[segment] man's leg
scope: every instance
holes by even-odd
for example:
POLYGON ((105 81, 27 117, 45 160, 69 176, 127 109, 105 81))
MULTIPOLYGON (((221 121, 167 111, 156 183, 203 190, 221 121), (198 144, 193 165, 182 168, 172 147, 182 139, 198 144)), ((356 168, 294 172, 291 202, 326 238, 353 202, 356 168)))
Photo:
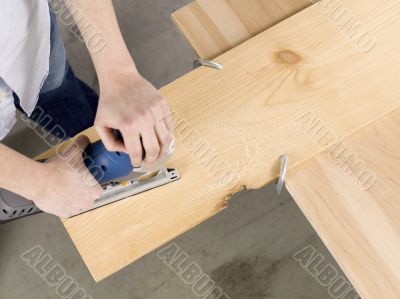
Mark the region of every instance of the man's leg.
MULTIPOLYGON (((30 118, 57 136, 61 138, 71 137, 93 125, 96 113, 98 102, 98 95, 89 87, 75 76, 66 58, 63 42, 60 33, 59 33, 55 15, 51 10, 51 46, 49 75, 43 84, 37 105, 30 118), (53 130, 56 126, 60 126, 63 130, 53 130)), ((17 107, 20 108, 17 98, 17 107)))

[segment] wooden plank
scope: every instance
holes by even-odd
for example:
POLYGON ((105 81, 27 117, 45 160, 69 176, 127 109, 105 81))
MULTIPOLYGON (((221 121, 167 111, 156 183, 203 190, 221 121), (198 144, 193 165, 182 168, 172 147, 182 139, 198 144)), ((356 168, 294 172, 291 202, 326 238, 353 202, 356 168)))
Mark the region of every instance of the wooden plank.
POLYGON ((313 3, 309 0, 195 0, 172 14, 172 18, 199 56, 203 58, 212 59, 227 51, 272 26, 307 7, 313 3))
POLYGON ((400 135, 399 131, 400 119, 400 108, 380 120, 332 147, 327 148, 325 152, 291 170, 287 178, 287 188, 360 294, 364 299, 399 298, 400 290, 400 204, 399 200, 400 188, 400 135))
MULTIPOLYGON (((170 164, 180 170, 183 178, 179 181, 64 221, 64 225, 96 280, 102 279, 225 208, 231 194, 239 191, 243 185, 251 189, 262 187, 278 175, 278 157, 284 152, 288 153, 294 166, 320 152, 320 148, 313 142, 299 134, 295 120, 310 111, 320 115, 331 129, 341 136, 347 136, 400 106, 400 92, 397 80, 400 62, 400 54, 397 50, 397 41, 392 38, 400 33, 400 3, 395 0, 376 0, 365 2, 347 0, 342 1, 376 38, 377 46, 367 53, 361 52, 342 31, 333 25, 319 5, 310 7, 217 58, 226 66, 220 71, 203 67, 193 71, 160 90, 167 98, 174 113, 177 150, 170 164)), ((90 130, 93 140, 99 138, 90 130)), ((42 156, 53 154, 54 150, 42 156)))
MULTIPOLYGON (((300 165, 289 181, 292 193, 305 213, 310 216, 312 224, 345 269, 348 276, 363 295, 362 298, 397 298, 400 291, 400 281, 397 268, 391 269, 391 265, 397 265, 399 246, 399 238, 395 236, 393 244, 398 252, 387 252, 380 248, 385 242, 385 232, 369 229, 367 235, 361 229, 373 223, 378 227, 384 228, 386 221, 391 222, 389 217, 395 215, 395 220, 399 218, 398 214, 392 213, 391 208, 396 207, 395 197, 399 192, 400 180, 398 175, 400 168, 398 156, 393 161, 393 153, 400 153, 400 143, 399 136, 396 132, 400 123, 400 110, 376 124, 372 125, 359 134, 351 136, 351 147, 358 153, 362 150, 361 157, 354 158, 355 152, 348 153, 346 148, 338 146, 335 150, 345 157, 330 159, 326 153, 308 162, 306 166, 300 165), (349 184, 349 178, 364 184, 372 182, 373 176, 364 168, 367 161, 369 165, 371 161, 377 170, 391 180, 379 180, 379 194, 373 191, 367 194, 370 205, 368 209, 372 215, 360 215, 356 207, 345 209, 350 212, 343 215, 342 210, 348 203, 358 204, 365 196, 362 185, 357 187, 355 183, 349 185, 349 190, 342 187, 349 184), (325 225, 326 221, 335 228, 342 226, 342 230, 333 231, 325 225), (383 251, 386 255, 383 261, 379 256, 383 251), (375 136, 378 136, 378 143, 374 145, 375 136), (380 239, 368 234, 379 234, 380 239), (376 207, 379 202, 385 203, 385 205, 376 207), (373 246, 374 240, 379 242, 373 246), (390 170, 384 169, 389 165, 390 170), (383 199, 382 192, 386 195, 383 199), (365 152, 366 147, 369 151, 365 152)), ((205 0, 191 3, 174 14, 174 19, 186 37, 200 56, 212 58, 222 53, 250 37, 251 33, 243 25, 240 17, 255 8, 248 16, 256 16, 248 20, 257 22, 260 15, 265 23, 257 23, 269 28, 270 15, 259 7, 260 1, 229 1, 243 6, 238 15, 232 16, 232 9, 226 1, 205 0)), ((273 7, 267 10, 279 19, 282 14, 291 15, 291 11, 282 11, 273 7)), ((396 220, 387 231, 399 231, 399 221, 396 220)), ((318 139, 328 132, 318 127, 311 130, 315 132, 319 129, 318 139)), ((290 3, 294 12, 300 3, 290 3)), ((271 3, 274 1, 261 1, 265 3, 271 3)), ((257 28, 251 28, 256 32, 257 28)))

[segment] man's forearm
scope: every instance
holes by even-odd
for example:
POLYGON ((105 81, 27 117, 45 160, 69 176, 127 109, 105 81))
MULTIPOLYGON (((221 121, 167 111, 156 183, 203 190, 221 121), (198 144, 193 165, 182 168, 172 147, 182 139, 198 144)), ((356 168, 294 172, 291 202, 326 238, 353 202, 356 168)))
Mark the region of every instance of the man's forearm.
POLYGON ((96 31, 105 39, 105 46, 100 50, 93 50, 88 43, 88 48, 96 69, 101 86, 102 82, 112 78, 114 72, 124 71, 137 73, 134 62, 127 48, 119 28, 113 5, 111 0, 65 0, 69 5, 71 12, 79 10, 85 18, 78 18, 78 14, 73 14, 76 19, 77 24, 85 41, 88 42, 92 36, 93 31, 87 29, 91 27, 96 27, 96 31))
POLYGON ((43 180, 44 172, 44 168, 42 164, 28 158, 9 148, 4 145, 0 144, 0 163, 1 167, 0 178, 0 187, 21 195, 29 199, 34 198, 43 180))

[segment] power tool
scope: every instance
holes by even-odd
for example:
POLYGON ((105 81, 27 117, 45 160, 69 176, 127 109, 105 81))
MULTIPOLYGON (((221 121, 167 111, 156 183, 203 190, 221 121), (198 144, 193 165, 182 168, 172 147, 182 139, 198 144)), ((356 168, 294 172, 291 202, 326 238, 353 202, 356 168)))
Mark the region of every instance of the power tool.
MULTIPOLYGON (((175 148, 175 142, 172 142, 165 155, 161 158, 151 165, 143 165, 139 167, 133 167, 130 159, 127 154, 120 152, 111 152, 107 150, 101 140, 89 145, 85 150, 83 156, 85 164, 91 173, 103 188, 103 193, 101 197, 95 201, 94 205, 90 210, 94 209, 131 196, 172 182, 181 179, 177 169, 165 167, 165 163, 173 153, 175 148)), ((7 190, 0 188, 0 222, 4 222, 41 212, 34 204, 33 202, 7 190)))

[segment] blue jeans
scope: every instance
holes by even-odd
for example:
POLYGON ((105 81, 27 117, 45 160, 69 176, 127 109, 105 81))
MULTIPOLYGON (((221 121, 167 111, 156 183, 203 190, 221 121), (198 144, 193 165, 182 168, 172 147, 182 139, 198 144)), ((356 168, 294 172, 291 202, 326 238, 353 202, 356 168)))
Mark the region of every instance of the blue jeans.
MULTIPOLYGON (((51 28, 51 44, 50 57, 49 74, 42 87, 37 105, 30 118, 46 129, 50 131, 58 137, 63 139, 74 136, 78 133, 92 126, 94 122, 98 104, 98 95, 89 87, 75 76, 67 60, 63 43, 57 24, 55 15, 50 8, 51 28), (63 130, 52 130, 56 127, 61 127, 63 130), (44 112, 47 117, 43 117, 44 112)), ((23 112, 20 106, 18 97, 14 94, 17 108, 23 112)))

